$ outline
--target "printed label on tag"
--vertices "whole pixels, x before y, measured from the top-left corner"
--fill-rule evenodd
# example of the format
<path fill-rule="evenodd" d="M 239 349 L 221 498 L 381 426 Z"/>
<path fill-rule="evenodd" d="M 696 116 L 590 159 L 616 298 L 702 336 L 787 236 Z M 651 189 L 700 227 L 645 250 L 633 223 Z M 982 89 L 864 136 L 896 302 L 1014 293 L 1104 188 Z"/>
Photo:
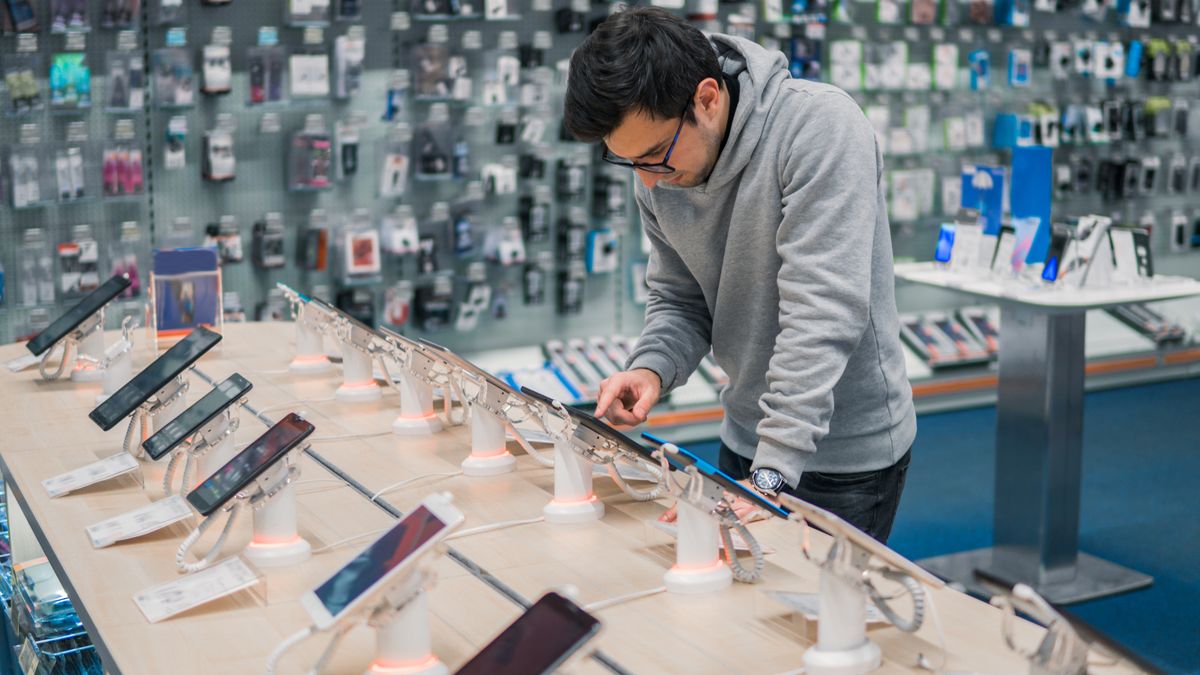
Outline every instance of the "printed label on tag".
<path fill-rule="evenodd" d="M 134 601 L 150 623 L 156 623 L 188 610 L 253 586 L 259 582 L 259 578 L 240 557 L 232 557 L 201 571 L 190 574 L 180 579 L 155 586 L 135 595 Z"/>
<path fill-rule="evenodd" d="M 102 482 L 139 469 L 138 461 L 127 453 L 123 452 L 105 459 L 43 481 L 42 483 L 51 498 L 55 498 L 97 483 Z"/>
<path fill-rule="evenodd" d="M 87 532 L 94 548 L 104 548 L 117 542 L 142 536 L 156 531 L 190 517 L 193 513 L 181 495 L 175 495 L 130 512 L 100 522 L 88 527 Z"/>

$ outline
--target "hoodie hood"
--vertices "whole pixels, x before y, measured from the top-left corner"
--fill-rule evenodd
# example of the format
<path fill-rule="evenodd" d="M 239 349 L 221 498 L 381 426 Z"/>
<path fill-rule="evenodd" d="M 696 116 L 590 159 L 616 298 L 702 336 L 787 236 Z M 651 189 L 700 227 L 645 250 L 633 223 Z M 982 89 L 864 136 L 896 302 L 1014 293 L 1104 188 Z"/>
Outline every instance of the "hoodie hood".
<path fill-rule="evenodd" d="M 724 74 L 737 80 L 740 89 L 738 103 L 725 145 L 707 181 L 694 189 L 705 191 L 718 188 L 740 175 L 753 156 L 768 121 L 768 114 L 780 90 L 781 84 L 790 78 L 787 60 L 782 52 L 766 49 L 751 41 L 738 37 L 713 33 L 710 38 L 717 53 L 718 62 Z"/>

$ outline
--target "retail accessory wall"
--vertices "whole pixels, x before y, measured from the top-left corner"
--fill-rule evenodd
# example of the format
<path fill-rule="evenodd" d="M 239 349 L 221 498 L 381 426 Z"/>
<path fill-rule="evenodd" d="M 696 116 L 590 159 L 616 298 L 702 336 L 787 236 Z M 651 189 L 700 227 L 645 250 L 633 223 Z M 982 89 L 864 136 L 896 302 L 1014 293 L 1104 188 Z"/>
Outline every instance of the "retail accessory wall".
<path fill-rule="evenodd" d="M 0 262 L 4 271 L 0 340 L 16 339 L 42 327 L 75 297 L 116 270 L 137 275 L 134 293 L 146 293 L 151 248 L 209 244 L 221 249 L 228 314 L 266 315 L 281 309 L 275 281 L 313 290 L 376 322 L 431 335 L 453 346 L 506 347 L 554 336 L 636 333 L 642 316 L 637 301 L 646 254 L 630 198 L 629 175 L 597 162 L 593 148 L 563 139 L 560 102 L 568 53 L 611 6 L 577 1 L 462 2 L 239 0 L 229 2 L 5 0 L 0 48 L 4 205 L 0 210 Z M 1192 0 L 1148 3 L 932 1 L 763 4 L 663 3 L 703 27 L 752 37 L 789 55 L 794 76 L 830 80 L 858 97 L 885 146 L 895 249 L 898 258 L 929 259 L 940 223 L 962 205 L 962 164 L 1006 165 L 1005 145 L 1055 144 L 1055 219 L 1100 212 L 1121 223 L 1150 225 L 1161 271 L 1184 271 L 1195 262 L 1197 215 L 1190 206 L 1200 185 L 1200 155 L 1195 149 L 1196 12 Z M 899 296 L 904 311 L 951 301 L 909 290 Z M 122 311 L 141 313 L 136 298 Z"/>

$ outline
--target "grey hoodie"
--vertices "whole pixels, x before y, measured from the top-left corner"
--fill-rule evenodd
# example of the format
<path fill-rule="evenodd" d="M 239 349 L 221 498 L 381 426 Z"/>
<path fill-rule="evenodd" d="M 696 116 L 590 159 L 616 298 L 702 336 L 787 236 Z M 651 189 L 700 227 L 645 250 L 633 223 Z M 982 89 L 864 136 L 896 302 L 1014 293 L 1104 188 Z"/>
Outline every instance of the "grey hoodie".
<path fill-rule="evenodd" d="M 626 367 L 651 369 L 661 377 L 665 391 L 684 383 L 710 348 L 731 381 L 721 398 L 726 413 L 720 437 L 735 453 L 782 472 L 793 487 L 804 470 L 838 473 L 877 470 L 894 464 L 910 447 L 915 437 L 916 420 L 901 347 L 894 291 L 893 262 L 882 175 L 882 160 L 871 125 L 852 98 L 833 86 L 790 78 L 785 57 L 742 38 L 712 35 L 722 69 L 739 82 L 739 98 L 726 144 L 707 182 L 691 189 L 659 183 L 651 190 L 636 180 L 635 194 L 652 248 L 647 271 L 649 293 L 644 330 Z"/>

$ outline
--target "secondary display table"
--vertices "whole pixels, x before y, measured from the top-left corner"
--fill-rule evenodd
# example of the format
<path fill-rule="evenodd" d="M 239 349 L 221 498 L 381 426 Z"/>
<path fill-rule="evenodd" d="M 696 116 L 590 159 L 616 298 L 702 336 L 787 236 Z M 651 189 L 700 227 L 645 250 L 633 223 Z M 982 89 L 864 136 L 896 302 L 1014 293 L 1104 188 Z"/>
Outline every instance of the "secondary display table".
<path fill-rule="evenodd" d="M 1052 288 L 1046 285 L 953 273 L 929 263 L 896 265 L 897 279 L 963 293 L 999 304 L 1001 309 L 997 414 L 994 531 L 992 547 L 921 560 L 919 564 L 948 580 L 958 581 L 972 591 L 983 592 L 972 576 L 976 568 L 988 569 L 1005 579 L 1027 583 L 1052 602 L 1065 603 L 1079 602 L 1150 586 L 1152 577 L 1079 551 L 1078 538 L 1081 500 L 1083 399 L 1085 367 L 1084 343 L 1087 311 L 1128 304 L 1166 300 L 1200 294 L 1200 282 L 1189 278 L 1157 277 L 1142 284 L 1104 289 Z"/>

